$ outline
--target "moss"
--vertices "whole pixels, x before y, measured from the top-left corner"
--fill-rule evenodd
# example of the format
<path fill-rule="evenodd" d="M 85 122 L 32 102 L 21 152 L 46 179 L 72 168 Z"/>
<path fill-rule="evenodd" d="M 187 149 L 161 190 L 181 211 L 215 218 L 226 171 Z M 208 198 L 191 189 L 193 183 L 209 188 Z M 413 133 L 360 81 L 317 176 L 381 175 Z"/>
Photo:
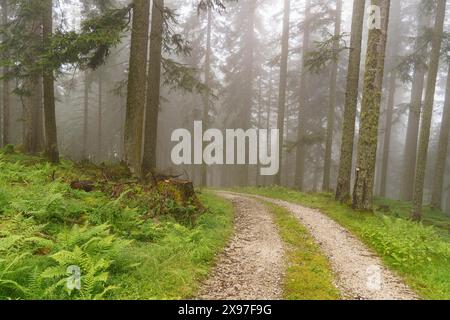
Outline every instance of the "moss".
<path fill-rule="evenodd" d="M 319 247 L 312 238 L 304 227 L 286 210 L 277 206 L 267 203 L 266 205 L 270 207 L 272 211 L 282 239 L 285 244 L 286 254 L 286 264 L 287 266 L 284 283 L 284 298 L 288 300 L 335 300 L 340 298 L 339 290 L 332 284 L 334 279 L 330 265 L 327 258 L 322 254 Z"/>

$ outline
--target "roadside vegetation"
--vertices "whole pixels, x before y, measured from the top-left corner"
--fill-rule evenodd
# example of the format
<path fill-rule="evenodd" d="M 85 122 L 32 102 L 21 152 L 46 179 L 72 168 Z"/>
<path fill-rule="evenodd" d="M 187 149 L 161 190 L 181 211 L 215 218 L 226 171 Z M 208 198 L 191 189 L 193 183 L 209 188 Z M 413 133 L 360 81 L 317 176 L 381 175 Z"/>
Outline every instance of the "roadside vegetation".
<path fill-rule="evenodd" d="M 280 235 L 285 245 L 286 255 L 286 268 L 283 287 L 284 291 L 284 298 L 288 300 L 340 300 L 340 295 L 338 290 L 333 283 L 333 273 L 326 257 L 322 254 L 320 249 L 308 232 L 304 226 L 285 209 L 272 204 L 266 203 L 273 213 L 275 222 L 278 227 Z"/>
<path fill-rule="evenodd" d="M 308 194 L 281 187 L 265 187 L 261 188 L 241 188 L 236 191 L 259 195 L 283 200 L 320 210 L 349 230 L 380 255 L 387 266 L 396 271 L 405 278 L 406 282 L 424 299 L 450 299 L 450 283 L 448 279 L 450 272 L 450 236 L 449 232 L 450 218 L 443 213 L 429 208 L 424 208 L 424 218 L 422 224 L 409 220 L 410 204 L 403 202 L 382 199 L 378 199 L 376 209 L 373 213 L 355 211 L 350 206 L 336 202 L 332 194 Z"/>
<path fill-rule="evenodd" d="M 0 151 L 0 299 L 175 299 L 192 297 L 196 293 L 198 282 L 207 275 L 216 253 L 222 249 L 232 232 L 233 209 L 229 203 L 207 192 L 202 193 L 199 201 L 195 199 L 184 201 L 179 191 L 168 181 L 159 182 L 157 187 L 140 184 L 131 179 L 127 169 L 122 166 L 98 166 L 62 161 L 60 165 L 54 166 L 37 157 L 25 156 L 8 147 Z M 67 279 L 72 275 L 69 266 L 79 267 L 81 276 L 81 290 L 67 288 Z"/>

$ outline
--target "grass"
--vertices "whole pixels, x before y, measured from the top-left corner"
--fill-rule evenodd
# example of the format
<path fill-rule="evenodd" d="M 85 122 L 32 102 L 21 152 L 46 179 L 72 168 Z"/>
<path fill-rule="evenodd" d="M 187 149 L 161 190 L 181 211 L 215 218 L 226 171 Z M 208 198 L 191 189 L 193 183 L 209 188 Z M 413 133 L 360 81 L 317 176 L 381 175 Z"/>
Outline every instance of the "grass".
<path fill-rule="evenodd" d="M 235 189 L 237 191 L 265 196 L 292 202 L 308 207 L 318 209 L 352 232 L 379 255 L 387 266 L 399 273 L 412 288 L 424 299 L 450 299 L 450 239 L 446 227 L 450 220 L 442 213 L 427 208 L 424 213 L 426 223 L 416 223 L 409 220 L 407 213 L 410 205 L 400 202 L 377 199 L 378 204 L 389 204 L 389 213 L 377 210 L 373 213 L 356 212 L 348 206 L 335 201 L 331 194 L 307 194 L 280 187 L 269 187 L 265 188 L 247 188 Z"/>
<path fill-rule="evenodd" d="M 303 226 L 286 209 L 267 203 L 274 216 L 274 220 L 278 227 L 281 238 L 285 244 L 286 254 L 286 264 L 287 266 L 284 283 L 284 298 L 287 300 L 337 300 L 341 298 L 338 290 L 333 284 L 333 274 L 327 258 L 321 253 L 320 249 Z"/>
<path fill-rule="evenodd" d="M 207 192 L 201 194 L 200 199 L 206 207 L 206 211 L 191 203 L 182 203 L 176 196 L 170 197 L 176 191 L 167 186 L 155 189 L 138 183 L 127 175 L 127 170 L 120 166 L 96 166 L 88 164 L 81 165 L 66 161 L 57 166 L 52 166 L 39 157 L 32 157 L 0 149 L 0 299 L 180 299 L 194 296 L 199 282 L 209 271 L 214 260 L 215 254 L 223 248 L 232 232 L 233 210 L 231 204 Z M 81 274 L 81 290 L 68 290 L 67 283 L 69 266 L 79 266 Z M 71 180 L 94 180 L 96 189 L 91 193 L 71 188 Z"/>
<path fill-rule="evenodd" d="M 166 233 L 163 239 L 151 245 L 137 245 L 134 250 L 130 251 L 130 255 L 137 256 L 141 264 L 136 271 L 130 274 L 124 274 L 116 279 L 116 283 L 125 289 L 119 293 L 118 298 L 135 299 L 182 299 L 191 298 L 195 295 L 198 288 L 199 281 L 206 277 L 211 268 L 214 261 L 215 254 L 223 248 L 232 232 L 233 209 L 230 203 L 208 192 L 204 192 L 201 196 L 201 200 L 209 209 L 207 213 L 200 217 L 195 228 L 190 229 L 178 225 Z"/>

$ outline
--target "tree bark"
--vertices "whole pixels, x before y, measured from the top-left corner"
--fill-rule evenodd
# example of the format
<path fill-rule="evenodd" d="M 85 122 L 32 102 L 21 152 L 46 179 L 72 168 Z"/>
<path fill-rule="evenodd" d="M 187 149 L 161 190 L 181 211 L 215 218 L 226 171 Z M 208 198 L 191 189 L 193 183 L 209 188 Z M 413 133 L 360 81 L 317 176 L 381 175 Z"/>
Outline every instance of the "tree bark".
<path fill-rule="evenodd" d="M 309 50 L 310 42 L 310 19 L 309 19 L 311 8 L 311 0 L 306 0 L 305 5 L 305 15 L 303 39 L 303 49 L 302 68 L 300 82 L 299 95 L 300 99 L 298 115 L 297 141 L 296 156 L 295 186 L 301 191 L 303 190 L 306 150 L 304 141 L 306 136 L 307 112 L 308 110 L 307 105 L 307 78 L 306 55 Z"/>
<path fill-rule="evenodd" d="M 431 203 L 434 208 L 443 209 L 443 196 L 444 180 L 446 172 L 446 162 L 448 153 L 448 149 L 450 130 L 450 63 L 447 77 L 446 92 L 444 108 L 441 124 L 440 134 L 439 138 L 437 158 L 435 167 L 433 184 L 432 197 Z"/>
<path fill-rule="evenodd" d="M 134 0 L 132 29 L 129 68 L 128 84 L 124 136 L 124 142 L 125 160 L 134 174 L 140 176 L 141 172 L 142 148 L 144 111 L 146 100 L 146 89 L 147 65 L 148 43 L 149 15 L 150 7 L 149 0 Z"/>
<path fill-rule="evenodd" d="M 158 120 L 159 115 L 160 99 L 161 70 L 162 54 L 164 0 L 153 0 L 150 44 L 150 59 L 147 80 L 147 101 L 145 123 L 144 155 L 142 167 L 142 172 L 144 177 L 149 173 L 156 170 L 157 162 L 156 154 L 157 146 Z"/>
<path fill-rule="evenodd" d="M 445 16 L 446 0 L 437 0 L 436 19 L 433 33 L 431 55 L 426 91 L 419 141 L 419 145 L 415 178 L 413 202 L 413 207 L 412 218 L 417 221 L 421 220 L 422 212 L 424 185 L 425 175 L 427 160 L 432 117 L 435 93 L 436 87 L 436 83 L 443 37 L 443 32 Z"/>
<path fill-rule="evenodd" d="M 344 120 L 341 147 L 341 152 L 337 187 L 336 192 L 336 200 L 345 202 L 350 200 L 351 177 L 353 160 L 353 154 L 355 135 L 355 127 L 358 98 L 358 93 L 360 73 L 362 36 L 363 32 L 365 5 L 365 0 L 354 0 L 351 32 L 350 49 L 350 54 L 348 66 L 347 82 L 345 102 Z"/>
<path fill-rule="evenodd" d="M 46 159 L 52 163 L 59 163 L 59 156 L 57 134 L 54 85 L 54 70 L 48 67 L 44 67 L 43 76 L 44 109 L 44 119 L 46 143 L 45 150 Z M 43 39 L 44 49 L 49 47 L 53 30 L 53 0 L 42 0 L 46 2 L 43 11 Z"/>
<path fill-rule="evenodd" d="M 329 99 L 329 104 L 327 122 L 326 144 L 325 153 L 323 184 L 322 190 L 326 192 L 331 191 L 331 174 L 332 156 L 335 115 L 336 102 L 337 86 L 337 79 L 339 62 L 338 60 L 333 63 L 331 69 Z M 335 28 L 334 33 L 335 40 L 333 45 L 333 49 L 336 53 L 339 49 L 340 44 L 339 37 L 341 33 L 342 2 L 342 0 L 336 0 Z"/>
<path fill-rule="evenodd" d="M 383 79 L 388 26 L 389 22 L 390 0 L 372 0 L 372 5 L 379 7 L 381 10 L 381 23 L 379 29 L 375 27 L 369 31 L 369 35 L 367 53 L 362 106 L 361 115 L 361 126 L 359 135 L 357 165 L 355 186 L 353 196 L 353 208 L 360 210 L 372 210 L 373 200 L 375 168 L 378 138 L 378 130 Z"/>
<path fill-rule="evenodd" d="M 280 67 L 279 99 L 278 100 L 278 114 L 277 127 L 279 131 L 279 140 L 278 142 L 280 150 L 279 157 L 279 171 L 273 180 L 276 185 L 281 185 L 281 176 L 283 165 L 284 134 L 286 99 L 287 82 L 288 60 L 290 24 L 290 0 L 284 0 L 284 11 L 283 24 L 281 60 Z"/>

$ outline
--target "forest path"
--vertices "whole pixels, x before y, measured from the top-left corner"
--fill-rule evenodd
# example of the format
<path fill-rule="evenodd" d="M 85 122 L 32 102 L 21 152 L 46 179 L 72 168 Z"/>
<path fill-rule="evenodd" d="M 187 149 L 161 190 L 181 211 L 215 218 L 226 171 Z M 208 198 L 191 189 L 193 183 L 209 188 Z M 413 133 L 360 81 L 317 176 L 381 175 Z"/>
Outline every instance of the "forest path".
<path fill-rule="evenodd" d="M 219 257 L 216 265 L 210 277 L 202 284 L 197 299 L 216 300 L 273 300 L 282 299 L 282 284 L 284 268 L 284 253 L 283 244 L 268 208 L 258 200 L 244 196 L 225 193 L 219 193 L 219 195 L 231 201 L 235 208 L 235 234 L 223 253 Z"/>
<path fill-rule="evenodd" d="M 257 199 L 261 201 L 269 202 L 289 210 L 308 230 L 329 260 L 335 275 L 337 287 L 345 299 L 362 300 L 413 300 L 418 298 L 414 292 L 406 285 L 402 279 L 385 267 L 378 256 L 354 236 L 340 225 L 319 211 L 284 201 L 258 196 L 233 193 L 222 193 L 218 194 L 227 197 L 233 196 L 239 199 Z M 254 203 L 253 211 L 256 216 L 261 204 Z"/>

